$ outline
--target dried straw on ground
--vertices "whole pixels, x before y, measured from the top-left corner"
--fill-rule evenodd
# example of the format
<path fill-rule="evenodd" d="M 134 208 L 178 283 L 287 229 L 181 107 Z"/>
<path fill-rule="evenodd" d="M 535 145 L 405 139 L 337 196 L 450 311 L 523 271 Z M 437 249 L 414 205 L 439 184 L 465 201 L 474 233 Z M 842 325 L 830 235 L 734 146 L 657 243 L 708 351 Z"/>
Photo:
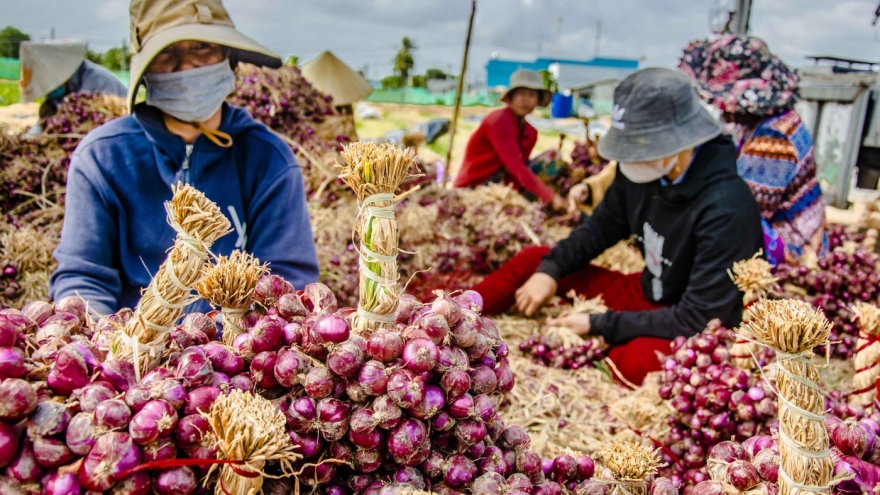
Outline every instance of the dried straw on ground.
<path fill-rule="evenodd" d="M 113 353 L 115 357 L 133 362 L 139 377 L 154 368 L 158 363 L 164 351 L 168 333 L 192 297 L 192 288 L 203 278 L 210 247 L 219 237 L 231 231 L 228 219 L 223 215 L 218 206 L 192 186 L 173 186 L 173 199 L 165 204 L 168 215 L 168 222 L 177 233 L 173 246 L 167 258 L 144 291 L 133 317 L 120 333 Z"/>
<path fill-rule="evenodd" d="M 769 301 L 765 300 L 752 305 L 752 319 L 738 330 L 743 335 L 775 350 L 778 356 L 776 386 L 779 398 L 779 421 L 780 453 L 779 486 L 782 495 L 801 493 L 830 493 L 833 482 L 832 475 L 834 465 L 829 452 L 829 439 L 824 423 L 824 397 L 816 382 L 819 378 L 818 367 L 813 361 L 813 349 L 828 344 L 831 324 L 819 310 L 804 302 L 792 300 Z"/>
<path fill-rule="evenodd" d="M 867 303 L 857 303 L 853 308 L 854 315 L 859 325 L 859 337 L 856 350 L 855 361 L 855 375 L 853 379 L 853 391 L 850 397 L 850 403 L 862 406 L 868 406 L 872 405 L 877 395 L 876 381 L 880 376 L 880 337 L 880 307 Z"/>
<path fill-rule="evenodd" d="M 777 280 L 771 273 L 772 266 L 758 252 L 751 259 L 735 262 L 731 271 L 728 272 L 738 289 L 744 293 L 742 322 L 747 323 L 751 317 L 751 306 L 758 301 L 766 298 Z M 732 365 L 751 371 L 755 366 L 753 355 L 757 350 L 757 344 L 750 342 L 739 335 L 730 350 Z"/>
<path fill-rule="evenodd" d="M 259 279 L 268 272 L 268 266 L 252 255 L 235 249 L 229 257 L 219 256 L 216 263 L 207 270 L 204 277 L 195 287 L 201 297 L 205 299 L 213 305 L 220 308 L 224 319 L 223 340 L 225 344 L 232 346 L 235 338 L 245 332 L 242 328 L 242 321 L 246 312 L 254 300 L 254 290 Z"/>
<path fill-rule="evenodd" d="M 615 442 L 607 448 L 598 453 L 598 458 L 608 470 L 613 479 L 606 482 L 611 485 L 610 495 L 648 495 L 647 480 L 657 473 L 658 468 L 661 464 L 657 450 L 634 442 Z"/>
<path fill-rule="evenodd" d="M 43 210 L 37 210 L 28 214 L 20 220 L 26 220 L 19 227 L 0 222 L 0 266 L 12 265 L 18 270 L 17 281 L 20 289 L 10 299 L 0 292 L 0 307 L 22 308 L 27 302 L 38 300 L 48 300 L 48 279 L 57 264 L 52 254 L 60 239 L 63 211 L 59 206 Z"/>
<path fill-rule="evenodd" d="M 288 476 L 293 475 L 292 463 L 297 461 L 300 457 L 295 451 L 286 430 L 286 421 L 282 412 L 269 401 L 259 396 L 238 390 L 234 390 L 227 395 L 220 395 L 213 404 L 209 413 L 202 413 L 209 423 L 217 440 L 219 459 L 241 461 L 239 465 L 225 465 L 220 468 L 220 476 L 214 491 L 216 495 L 228 493 L 246 495 L 255 495 L 261 492 L 263 481 L 266 474 L 264 470 L 267 462 L 279 463 L 282 472 Z M 206 475 L 205 483 L 211 478 Z"/>
<path fill-rule="evenodd" d="M 360 277 L 358 311 L 354 324 L 355 329 L 362 334 L 368 334 L 384 325 L 393 325 L 399 297 L 398 270 L 397 260 L 399 239 L 397 222 L 393 211 L 397 190 L 410 174 L 416 156 L 412 153 L 387 144 L 381 145 L 370 143 L 352 143 L 346 147 L 342 153 L 345 163 L 339 176 L 355 193 L 361 206 L 354 228 L 360 257 L 359 270 Z"/>
<path fill-rule="evenodd" d="M 566 370 L 540 365 L 521 355 L 516 347 L 520 341 L 540 330 L 540 324 L 536 320 L 510 316 L 492 318 L 511 349 L 509 362 L 516 379 L 516 385 L 501 404 L 500 415 L 506 424 L 517 424 L 526 429 L 531 437 L 531 449 L 544 458 L 550 458 L 567 449 L 594 454 L 615 440 L 639 441 L 647 446 L 656 446 L 655 440 L 664 438 L 669 429 L 668 421 L 671 411 L 658 396 L 656 376 L 650 374 L 643 387 L 633 390 L 618 385 L 604 372 L 594 368 L 582 368 L 578 370 Z"/>

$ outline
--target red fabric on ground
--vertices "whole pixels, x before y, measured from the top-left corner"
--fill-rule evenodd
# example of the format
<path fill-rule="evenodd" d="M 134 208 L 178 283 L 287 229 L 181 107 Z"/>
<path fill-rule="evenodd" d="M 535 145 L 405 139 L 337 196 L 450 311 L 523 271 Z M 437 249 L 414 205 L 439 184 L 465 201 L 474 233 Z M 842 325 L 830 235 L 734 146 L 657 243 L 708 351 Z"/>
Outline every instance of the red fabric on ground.
<path fill-rule="evenodd" d="M 665 306 L 646 299 L 641 286 L 641 274 L 625 274 L 592 265 L 588 266 L 561 279 L 558 285 L 557 295 L 563 297 L 572 289 L 583 297 L 592 298 L 601 294 L 606 305 L 611 311 L 643 311 L 657 309 Z M 484 314 L 498 314 L 506 311 L 515 304 L 515 291 L 535 273 L 542 259 L 549 251 L 549 247 L 527 247 L 472 289 L 484 296 Z M 656 352 L 669 353 L 670 340 L 651 337 L 640 337 L 609 350 L 608 357 L 613 361 L 623 378 L 635 384 L 641 384 L 647 373 L 661 370 L 661 364 L 656 357 Z"/>

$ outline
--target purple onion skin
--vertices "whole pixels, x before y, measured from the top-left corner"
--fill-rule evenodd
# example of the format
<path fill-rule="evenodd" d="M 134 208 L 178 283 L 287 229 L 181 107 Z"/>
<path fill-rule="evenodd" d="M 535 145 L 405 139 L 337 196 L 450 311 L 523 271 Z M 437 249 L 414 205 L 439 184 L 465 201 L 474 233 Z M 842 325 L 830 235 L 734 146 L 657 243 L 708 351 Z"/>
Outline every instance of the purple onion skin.
<path fill-rule="evenodd" d="M 477 468 L 471 460 L 462 455 L 452 455 L 447 462 L 448 466 L 444 476 L 444 481 L 450 486 L 454 488 L 461 488 L 471 483 L 477 475 Z"/>
<path fill-rule="evenodd" d="M 122 392 L 127 391 L 136 381 L 134 369 L 132 364 L 126 361 L 111 359 L 106 361 L 102 364 L 101 379 L 105 380 L 110 383 L 113 387 Z"/>
<path fill-rule="evenodd" d="M 75 475 L 67 473 L 63 474 L 52 472 L 42 477 L 41 482 L 41 487 L 44 495 L 79 495 L 81 492 L 81 486 Z"/>
<path fill-rule="evenodd" d="M 192 469 L 184 466 L 164 470 L 158 473 L 153 484 L 154 493 L 158 495 L 190 495 L 198 488 L 196 477 Z"/>
<path fill-rule="evenodd" d="M 25 438 L 22 442 L 18 452 L 5 469 L 5 474 L 11 478 L 21 483 L 29 483 L 37 480 L 42 472 L 42 468 L 36 461 L 33 449 L 33 444 Z"/>
<path fill-rule="evenodd" d="M 43 436 L 51 436 L 61 434 L 67 429 L 70 419 L 70 414 L 68 408 L 64 405 L 54 401 L 43 401 L 38 403 L 34 413 L 27 419 L 27 428 L 29 436 L 32 438 Z"/>
<path fill-rule="evenodd" d="M 132 441 L 128 434 L 119 432 L 112 432 L 101 437 L 85 460 L 78 474 L 78 479 L 81 485 L 88 490 L 99 491 L 108 490 L 116 481 L 115 476 L 137 466 L 140 462 L 139 450 Z"/>
<path fill-rule="evenodd" d="M 93 418 L 93 414 L 82 412 L 74 416 L 67 429 L 65 436 L 65 440 L 68 447 L 74 454 L 81 456 L 87 455 L 97 440 Z"/>
<path fill-rule="evenodd" d="M 36 389 L 27 381 L 20 379 L 5 379 L 0 382 L 0 420 L 9 421 L 17 421 L 26 417 L 32 413 L 36 408 L 38 398 Z"/>
<path fill-rule="evenodd" d="M 148 495 L 151 491 L 153 483 L 150 475 L 146 472 L 138 472 L 127 477 L 122 481 L 116 484 L 109 492 L 113 495 Z"/>
<path fill-rule="evenodd" d="M 57 468 L 71 461 L 75 456 L 66 445 L 64 441 L 52 438 L 39 437 L 35 439 L 33 444 L 35 461 L 41 466 L 48 468 Z"/>

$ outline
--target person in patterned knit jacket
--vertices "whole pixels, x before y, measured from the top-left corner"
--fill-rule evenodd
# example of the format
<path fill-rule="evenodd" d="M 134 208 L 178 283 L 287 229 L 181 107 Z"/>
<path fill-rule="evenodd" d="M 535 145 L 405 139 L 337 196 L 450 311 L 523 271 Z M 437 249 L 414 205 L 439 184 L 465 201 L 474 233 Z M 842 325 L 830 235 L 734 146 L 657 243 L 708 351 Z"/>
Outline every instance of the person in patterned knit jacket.
<path fill-rule="evenodd" d="M 740 35 L 727 35 L 715 40 L 694 41 L 685 49 L 678 68 L 690 77 L 703 99 L 720 110 L 738 150 L 737 164 L 738 172 L 751 189 L 761 210 L 765 239 L 765 251 L 772 264 L 802 256 L 807 249 L 820 254 L 827 248 L 827 240 L 824 234 L 825 204 L 818 180 L 812 138 L 796 109 L 798 76 L 770 51 L 762 39 Z"/>

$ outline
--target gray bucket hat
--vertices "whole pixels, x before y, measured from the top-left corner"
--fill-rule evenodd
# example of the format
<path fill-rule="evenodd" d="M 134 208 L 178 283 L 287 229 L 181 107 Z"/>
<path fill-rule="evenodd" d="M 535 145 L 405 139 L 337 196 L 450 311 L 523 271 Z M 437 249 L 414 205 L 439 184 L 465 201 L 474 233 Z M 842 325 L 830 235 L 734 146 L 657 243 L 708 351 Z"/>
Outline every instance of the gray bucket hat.
<path fill-rule="evenodd" d="M 608 159 L 628 163 L 648 162 L 667 157 L 709 141 L 722 133 L 722 125 L 703 106 L 699 97 L 687 76 L 675 70 L 662 68 L 649 68 L 635 72 L 622 81 L 615 91 L 611 127 L 599 144 L 599 154 Z"/>

